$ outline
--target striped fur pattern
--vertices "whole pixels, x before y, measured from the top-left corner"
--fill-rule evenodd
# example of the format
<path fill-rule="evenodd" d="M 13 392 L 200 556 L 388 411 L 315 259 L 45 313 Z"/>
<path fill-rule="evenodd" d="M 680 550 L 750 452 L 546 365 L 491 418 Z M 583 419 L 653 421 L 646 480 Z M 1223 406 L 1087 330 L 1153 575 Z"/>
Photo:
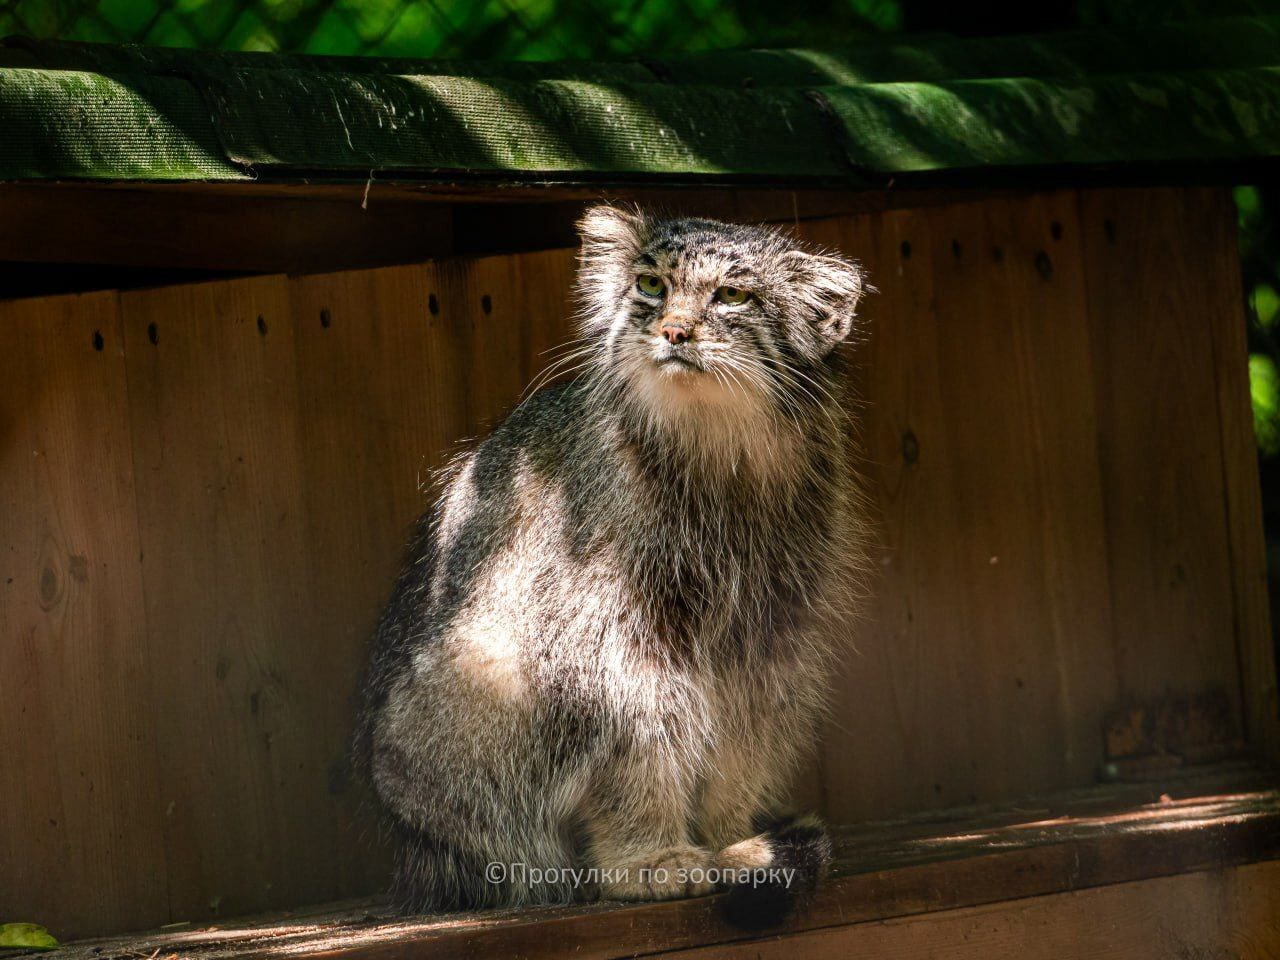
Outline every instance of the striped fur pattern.
<path fill-rule="evenodd" d="M 785 855 L 819 873 L 830 852 L 823 830 L 759 829 L 781 809 L 798 760 L 814 736 L 834 655 L 826 623 L 856 607 L 863 570 L 865 511 L 855 476 L 841 343 L 855 333 L 863 279 L 857 264 L 766 228 L 660 217 L 602 205 L 581 220 L 580 335 L 562 361 L 578 374 L 567 384 L 535 391 L 482 442 L 456 458 L 443 474 L 440 499 L 423 521 L 373 642 L 357 749 L 398 841 L 395 900 L 410 911 L 565 902 L 596 897 L 646 901 L 707 893 L 715 886 L 710 868 L 768 867 Z"/>

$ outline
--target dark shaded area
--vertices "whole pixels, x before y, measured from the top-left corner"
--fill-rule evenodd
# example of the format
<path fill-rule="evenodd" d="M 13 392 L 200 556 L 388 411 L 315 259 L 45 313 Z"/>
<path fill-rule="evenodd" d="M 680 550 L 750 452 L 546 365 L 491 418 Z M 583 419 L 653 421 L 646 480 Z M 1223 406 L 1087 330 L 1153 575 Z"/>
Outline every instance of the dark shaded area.
<path fill-rule="evenodd" d="M 215 270 L 175 269 L 93 264 L 30 263 L 26 262 L 0 261 L 0 300 L 72 293 L 83 293 L 102 290 L 126 290 L 199 281 L 225 279 L 245 275 L 240 272 Z"/>
<path fill-rule="evenodd" d="M 754 825 L 758 831 L 765 833 L 777 868 L 791 873 L 785 875 L 789 880 L 769 882 L 767 874 L 764 880 L 722 884 L 720 888 L 728 893 L 721 903 L 723 916 L 729 924 L 744 931 L 757 932 L 776 926 L 792 915 L 805 912 L 810 908 L 812 895 L 819 881 L 828 877 L 835 853 L 835 845 L 825 826 L 811 817 L 786 816 Z"/>
<path fill-rule="evenodd" d="M 1272 174 L 1254 186 L 1238 189 L 1236 195 L 1240 216 L 1240 240 L 1242 276 L 1246 301 L 1250 358 L 1250 381 L 1259 454 L 1273 632 L 1276 642 L 1277 660 L 1280 664 L 1280 328 L 1276 327 L 1280 319 L 1280 184 Z"/>
<path fill-rule="evenodd" d="M 1042 0 L 1034 4 L 1022 0 L 973 4 L 956 3 L 951 0 L 908 0 L 902 3 L 904 11 L 904 29 L 909 32 L 942 31 L 963 36 L 994 36 L 1055 30 L 1077 22 L 1077 2 L 1073 0 Z"/>

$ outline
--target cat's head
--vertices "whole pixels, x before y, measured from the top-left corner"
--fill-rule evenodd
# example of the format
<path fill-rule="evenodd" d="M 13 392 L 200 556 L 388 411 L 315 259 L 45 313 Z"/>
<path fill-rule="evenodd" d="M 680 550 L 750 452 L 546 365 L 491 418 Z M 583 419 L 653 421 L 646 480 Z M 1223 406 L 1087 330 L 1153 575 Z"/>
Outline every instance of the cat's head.
<path fill-rule="evenodd" d="M 779 230 L 689 218 L 659 219 L 637 210 L 604 205 L 589 209 L 579 223 L 582 247 L 578 284 L 586 349 L 598 350 L 595 362 L 604 375 L 626 385 L 656 409 L 679 417 L 692 407 L 747 412 L 758 406 L 794 410 L 830 402 L 827 380 L 833 350 L 854 331 L 856 307 L 865 285 L 860 267 L 850 260 L 809 249 Z"/>

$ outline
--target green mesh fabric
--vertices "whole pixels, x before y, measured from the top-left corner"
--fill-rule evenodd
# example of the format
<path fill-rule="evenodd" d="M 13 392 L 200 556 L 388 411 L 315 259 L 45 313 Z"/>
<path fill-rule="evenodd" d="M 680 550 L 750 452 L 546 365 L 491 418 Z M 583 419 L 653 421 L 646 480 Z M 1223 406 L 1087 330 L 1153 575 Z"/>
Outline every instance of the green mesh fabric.
<path fill-rule="evenodd" d="M 236 70 L 212 79 L 206 89 L 228 155 L 240 163 L 366 173 L 370 170 L 649 174 L 788 176 L 798 174 L 834 177 L 849 173 L 829 126 L 800 91 L 787 88 L 753 91 L 553 80 L 526 83 L 458 77 L 346 74 L 288 70 Z"/>
<path fill-rule="evenodd" d="M 1237 17 L 1208 21 L 1166 24 L 1136 29 L 1073 31 L 1045 35 L 966 39 L 945 35 L 919 35 L 900 40 L 879 40 L 840 50 L 749 50 L 700 55 L 659 64 L 663 72 L 672 82 L 743 86 L 838 86 L 893 82 L 949 82 L 967 79 L 1049 77 L 1077 78 L 1120 73 L 1172 72 L 1211 69 L 1235 69 L 1280 65 L 1280 17 Z"/>
<path fill-rule="evenodd" d="M 0 44 L 0 178 L 215 179 L 304 175 L 341 178 L 485 175 L 515 178 L 821 181 L 866 185 L 898 174 L 1014 167 L 1252 160 L 1280 155 L 1280 18 L 1253 17 L 1121 31 L 975 40 L 930 36 L 821 53 L 797 50 L 716 54 L 676 62 L 562 63 L 473 62 L 285 56 L 24 41 Z"/>
<path fill-rule="evenodd" d="M 901 83 L 824 88 L 823 92 L 840 121 L 850 162 L 860 168 L 885 172 L 1045 165 L 1151 163 L 1246 159 L 1280 154 L 1280 68 L 1114 76 L 1084 80 L 1022 79 L 973 80 L 944 84 Z"/>
<path fill-rule="evenodd" d="M 157 180 L 223 179 L 245 177 L 244 170 L 228 160 L 214 132 L 207 110 L 196 92 L 183 79 L 135 74 L 119 76 L 73 71 L 45 71 L 14 68 L 0 71 L 0 177 L 11 179 L 107 178 Z"/>

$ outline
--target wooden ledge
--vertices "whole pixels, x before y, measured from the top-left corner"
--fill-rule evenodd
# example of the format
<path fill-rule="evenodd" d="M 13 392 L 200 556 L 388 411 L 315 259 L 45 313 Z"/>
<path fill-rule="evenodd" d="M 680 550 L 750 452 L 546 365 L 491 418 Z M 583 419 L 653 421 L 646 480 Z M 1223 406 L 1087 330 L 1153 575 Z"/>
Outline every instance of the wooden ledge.
<path fill-rule="evenodd" d="M 1108 785 L 1008 803 L 953 810 L 845 829 L 839 833 L 839 865 L 805 913 L 768 932 L 770 938 L 884 920 L 973 907 L 1274 860 L 1280 858 L 1280 773 L 1248 766 L 1228 765 L 1175 781 Z M 60 960 L 162 960 L 174 956 L 216 960 L 225 958 L 340 957 L 344 960 L 450 956 L 606 958 L 750 942 L 754 936 L 730 927 L 719 917 L 720 896 L 700 899 L 641 905 L 608 903 L 531 911 L 503 911 L 408 918 L 392 917 L 380 901 L 365 900 L 198 928 L 170 928 L 146 934 L 81 941 L 47 955 Z"/>

